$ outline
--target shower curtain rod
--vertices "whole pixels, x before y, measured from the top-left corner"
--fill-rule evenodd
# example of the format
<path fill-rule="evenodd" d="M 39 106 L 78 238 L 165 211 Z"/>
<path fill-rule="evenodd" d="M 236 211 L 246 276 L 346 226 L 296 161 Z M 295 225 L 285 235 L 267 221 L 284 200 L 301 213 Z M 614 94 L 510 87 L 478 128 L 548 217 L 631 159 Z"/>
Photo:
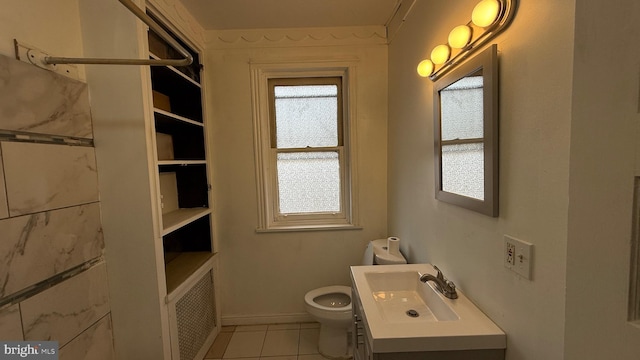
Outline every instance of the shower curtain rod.
<path fill-rule="evenodd" d="M 179 52 L 183 59 L 120 59 L 98 58 L 82 58 L 56 57 L 48 56 L 44 57 L 43 62 L 50 65 L 57 64 L 98 64 L 121 65 L 139 65 L 162 66 L 189 66 L 193 61 L 193 56 L 185 49 L 154 20 L 143 11 L 131 0 L 117 0 L 139 19 L 145 23 L 174 49 Z"/>

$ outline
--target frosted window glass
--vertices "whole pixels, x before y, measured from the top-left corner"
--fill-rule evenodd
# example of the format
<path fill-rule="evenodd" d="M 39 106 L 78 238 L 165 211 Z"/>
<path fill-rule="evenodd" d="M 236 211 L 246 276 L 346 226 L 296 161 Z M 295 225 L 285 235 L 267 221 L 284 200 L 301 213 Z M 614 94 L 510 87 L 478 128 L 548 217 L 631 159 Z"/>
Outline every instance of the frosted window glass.
<path fill-rule="evenodd" d="M 302 86 L 274 86 L 277 148 L 329 147 L 338 145 L 338 102 L 337 95 L 338 89 L 336 85 L 306 85 Z"/>
<path fill-rule="evenodd" d="M 479 138 L 483 137 L 483 76 L 473 76 L 471 77 L 466 77 L 460 80 L 440 91 L 442 140 L 468 139 Z"/>
<path fill-rule="evenodd" d="M 340 169 L 338 153 L 330 150 L 330 152 L 309 152 L 277 153 L 277 166 L 280 212 L 284 214 L 305 213 L 340 212 Z"/>
<path fill-rule="evenodd" d="M 442 190 L 481 200 L 484 200 L 484 154 L 483 143 L 474 143 L 470 144 L 442 145 Z"/>

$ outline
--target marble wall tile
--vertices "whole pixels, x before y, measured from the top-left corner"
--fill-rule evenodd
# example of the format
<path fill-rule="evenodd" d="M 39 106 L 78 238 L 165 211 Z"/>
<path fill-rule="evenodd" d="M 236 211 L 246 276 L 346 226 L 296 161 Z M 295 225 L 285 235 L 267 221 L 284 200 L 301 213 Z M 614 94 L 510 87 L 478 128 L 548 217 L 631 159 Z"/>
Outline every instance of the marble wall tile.
<path fill-rule="evenodd" d="M 91 268 L 20 303 L 25 340 L 45 340 L 58 341 L 61 348 L 71 340 L 109 313 L 110 309 L 108 293 L 106 266 L 102 261 Z"/>
<path fill-rule="evenodd" d="M 115 360 L 115 353 L 113 343 L 111 318 L 108 314 L 100 320 L 66 345 L 60 349 L 60 359 L 71 360 Z"/>
<path fill-rule="evenodd" d="M 24 62 L 0 55 L 0 118 L 2 122 L 0 129 L 5 130 L 31 132 L 35 133 L 89 138 L 93 138 L 88 92 L 88 88 L 86 84 Z"/>
<path fill-rule="evenodd" d="M 6 186 L 10 216 L 15 216 L 82 204 L 98 201 L 98 191 L 97 174 L 94 148 L 90 147 L 14 142 L 1 142 L 1 147 L 3 156 Z"/>
<path fill-rule="evenodd" d="M 100 219 L 100 210 L 99 203 L 89 204 L 0 220 L 0 233 L 2 237 L 0 244 L 0 275 L 0 298 L 9 295 L 102 255 L 104 243 Z"/>
<path fill-rule="evenodd" d="M 20 341 L 24 340 L 23 337 L 22 327 L 20 314 L 19 305 L 16 304 L 0 309 L 0 340 L 7 340 Z"/>
<path fill-rule="evenodd" d="M 9 216 L 5 185 L 3 165 L 2 154 L 0 150 L 0 220 Z"/>

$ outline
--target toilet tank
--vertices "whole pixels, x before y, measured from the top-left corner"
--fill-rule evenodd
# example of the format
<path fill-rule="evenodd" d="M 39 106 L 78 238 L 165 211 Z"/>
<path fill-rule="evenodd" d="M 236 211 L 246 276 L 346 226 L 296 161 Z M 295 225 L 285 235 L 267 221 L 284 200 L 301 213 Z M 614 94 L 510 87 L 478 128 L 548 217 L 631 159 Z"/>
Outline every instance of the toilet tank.
<path fill-rule="evenodd" d="M 387 239 L 377 239 L 369 242 L 365 251 L 362 262 L 362 265 L 379 265 L 402 264 L 406 264 L 407 262 L 403 255 L 401 253 L 397 255 L 389 253 L 387 247 Z"/>

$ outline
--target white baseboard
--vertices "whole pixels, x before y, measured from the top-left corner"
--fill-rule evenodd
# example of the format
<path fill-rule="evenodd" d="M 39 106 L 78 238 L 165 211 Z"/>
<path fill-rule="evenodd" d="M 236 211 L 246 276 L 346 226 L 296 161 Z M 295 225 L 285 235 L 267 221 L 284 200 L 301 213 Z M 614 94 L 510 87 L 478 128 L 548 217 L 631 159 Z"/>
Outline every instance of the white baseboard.
<path fill-rule="evenodd" d="M 222 315 L 221 320 L 223 326 L 240 325 L 255 325 L 270 324 L 287 323 L 310 322 L 316 321 L 307 313 L 295 313 L 293 314 L 279 314 L 257 315 L 246 315 L 228 316 Z"/>

